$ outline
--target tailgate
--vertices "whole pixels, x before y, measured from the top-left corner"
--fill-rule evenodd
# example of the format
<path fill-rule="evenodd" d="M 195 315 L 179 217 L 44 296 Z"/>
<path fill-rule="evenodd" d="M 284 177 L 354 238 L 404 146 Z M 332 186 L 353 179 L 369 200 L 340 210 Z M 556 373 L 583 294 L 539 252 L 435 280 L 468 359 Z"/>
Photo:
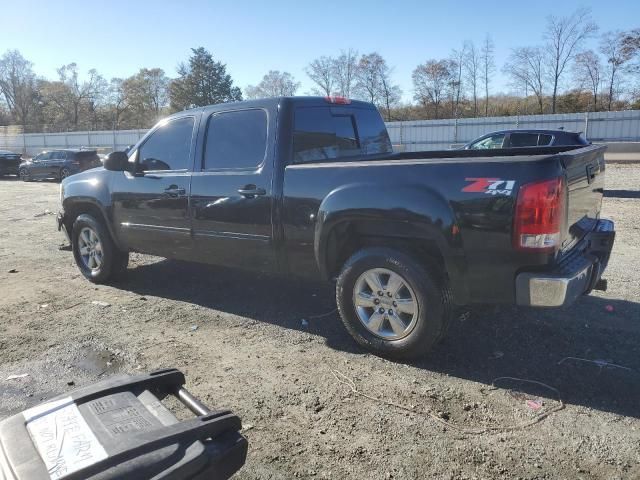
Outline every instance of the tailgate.
<path fill-rule="evenodd" d="M 574 150 L 560 156 L 566 171 L 568 192 L 567 219 L 567 230 L 562 242 L 561 251 L 566 251 L 570 249 L 589 232 L 593 229 L 600 214 L 602 199 L 604 191 L 605 164 L 604 155 L 607 146 L 590 146 L 583 149 Z"/>

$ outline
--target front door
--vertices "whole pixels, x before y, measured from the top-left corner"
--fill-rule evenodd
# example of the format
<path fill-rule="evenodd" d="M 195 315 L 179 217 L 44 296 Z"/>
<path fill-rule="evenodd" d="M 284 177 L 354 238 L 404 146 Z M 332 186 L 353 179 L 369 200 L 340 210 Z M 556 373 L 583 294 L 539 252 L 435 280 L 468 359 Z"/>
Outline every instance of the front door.
<path fill-rule="evenodd" d="M 242 109 L 212 114 L 201 121 L 207 123 L 203 133 L 202 148 L 195 162 L 191 194 L 192 224 L 195 248 L 201 261 L 217 264 L 243 267 L 254 270 L 269 271 L 275 269 L 275 250 L 273 244 L 272 219 L 272 183 L 273 154 L 266 147 L 275 143 L 274 125 L 269 121 L 269 113 L 262 109 Z"/>
<path fill-rule="evenodd" d="M 189 200 L 192 158 L 197 120 L 196 116 L 184 116 L 162 123 L 149 133 L 136 150 L 131 152 L 129 159 L 132 164 L 131 172 L 119 172 L 112 184 L 113 213 L 115 226 L 118 230 L 119 237 L 128 248 L 135 251 L 173 258 L 183 258 L 189 254 L 192 246 L 190 231 L 189 208 Z"/>

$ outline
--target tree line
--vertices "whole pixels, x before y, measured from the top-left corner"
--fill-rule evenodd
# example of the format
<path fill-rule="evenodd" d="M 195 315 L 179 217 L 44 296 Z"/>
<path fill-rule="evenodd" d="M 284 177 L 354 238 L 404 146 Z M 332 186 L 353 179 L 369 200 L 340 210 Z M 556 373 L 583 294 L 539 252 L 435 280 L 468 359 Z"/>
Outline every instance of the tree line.
<path fill-rule="evenodd" d="M 589 9 L 580 9 L 565 17 L 549 16 L 539 44 L 514 46 L 500 71 L 509 80 L 510 94 L 496 92 L 494 86 L 497 70 L 494 42 L 488 33 L 479 45 L 467 40 L 446 58 L 427 59 L 412 71 L 413 103 L 402 103 L 402 90 L 394 80 L 394 68 L 377 52 L 361 54 L 350 47 L 333 56 L 322 56 L 311 61 L 304 70 L 313 87 L 304 94 L 345 96 L 375 103 L 387 121 L 547 113 L 562 113 L 640 108 L 640 86 L 637 82 L 640 69 L 640 29 L 600 33 Z M 39 77 L 34 73 L 33 65 L 16 50 L 8 50 L 0 59 L 0 125 L 23 125 L 26 131 L 54 131 L 147 128 L 169 113 L 193 107 L 237 100 L 298 94 L 301 84 L 287 71 L 270 70 L 254 85 L 247 85 L 243 91 L 236 85 L 222 62 L 215 60 L 210 52 L 201 47 L 193 49 L 189 58 L 178 65 L 176 78 L 169 78 L 161 68 L 142 68 L 131 77 L 106 79 L 94 68 L 82 75 L 76 63 L 60 66 L 54 80 Z M 589 42 L 597 48 L 587 48 Z"/>

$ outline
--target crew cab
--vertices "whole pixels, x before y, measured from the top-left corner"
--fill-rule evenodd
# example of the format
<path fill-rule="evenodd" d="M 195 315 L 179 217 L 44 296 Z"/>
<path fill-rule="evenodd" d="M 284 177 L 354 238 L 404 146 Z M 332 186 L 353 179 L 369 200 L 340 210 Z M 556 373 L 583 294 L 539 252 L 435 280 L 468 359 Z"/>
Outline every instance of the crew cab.
<path fill-rule="evenodd" d="M 600 217 L 605 168 L 602 145 L 393 153 L 386 128 L 374 105 L 342 98 L 291 97 L 221 104 L 180 112 L 158 123 L 128 153 L 114 152 L 104 161 L 104 167 L 75 175 L 62 181 L 58 227 L 68 234 L 79 270 L 92 282 L 103 283 L 126 270 L 130 251 L 186 260 L 335 282 L 339 313 L 347 330 L 360 345 L 385 356 L 410 357 L 425 353 L 444 335 L 453 307 L 476 304 L 514 304 L 539 307 L 567 306 L 593 289 L 606 286 L 601 276 L 607 264 L 614 239 L 614 223 Z"/>

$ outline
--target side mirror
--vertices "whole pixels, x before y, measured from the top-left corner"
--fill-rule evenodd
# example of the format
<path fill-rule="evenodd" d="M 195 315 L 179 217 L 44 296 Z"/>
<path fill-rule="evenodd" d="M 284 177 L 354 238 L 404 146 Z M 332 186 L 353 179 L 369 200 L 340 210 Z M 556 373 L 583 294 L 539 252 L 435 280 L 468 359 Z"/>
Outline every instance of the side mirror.
<path fill-rule="evenodd" d="M 104 163 L 104 169 L 112 171 L 123 171 L 127 170 L 128 166 L 128 155 L 124 152 L 117 151 L 111 153 L 105 158 Z"/>

